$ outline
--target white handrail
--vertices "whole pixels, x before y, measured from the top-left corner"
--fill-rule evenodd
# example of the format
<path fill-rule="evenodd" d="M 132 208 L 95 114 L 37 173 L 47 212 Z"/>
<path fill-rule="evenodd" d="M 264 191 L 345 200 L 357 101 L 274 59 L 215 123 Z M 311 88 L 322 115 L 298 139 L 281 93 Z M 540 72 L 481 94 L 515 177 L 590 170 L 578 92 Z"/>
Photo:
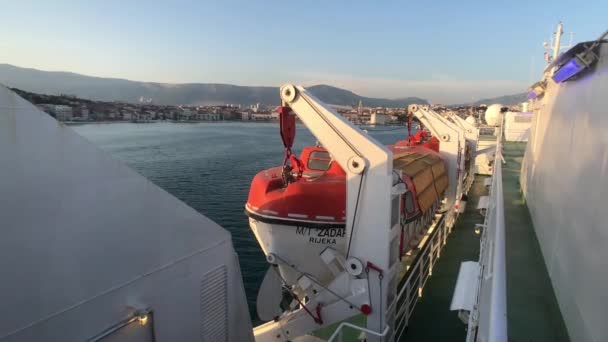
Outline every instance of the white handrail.
<path fill-rule="evenodd" d="M 481 270 L 478 281 L 477 296 L 476 304 L 469 317 L 468 332 L 466 340 L 470 342 L 475 341 L 506 342 L 508 338 L 507 328 L 506 279 L 505 221 L 502 175 L 502 164 L 504 160 L 502 154 L 502 137 L 503 129 L 502 124 L 499 129 L 493 168 L 492 185 L 490 192 L 490 201 L 484 224 L 484 229 L 480 245 L 480 258 L 479 262 Z"/>
<path fill-rule="evenodd" d="M 342 330 L 344 327 L 348 327 L 379 337 L 385 337 L 388 333 L 390 329 L 391 328 L 387 325 L 386 325 L 384 330 L 380 333 L 360 326 L 347 322 L 342 322 L 330 337 L 327 342 L 329 342 L 333 341 L 337 336 L 341 336 Z"/>
<path fill-rule="evenodd" d="M 496 184 L 497 188 L 496 201 L 496 230 L 494 251 L 495 249 L 493 264 L 494 274 L 492 284 L 493 288 L 492 305 L 490 315 L 490 341 L 507 341 L 507 314 L 506 310 L 507 306 L 506 299 L 506 254 L 505 245 L 506 241 L 505 230 L 505 224 L 504 203 L 502 177 L 502 163 L 503 159 L 502 152 L 502 142 L 497 150 L 497 158 L 499 155 L 498 166 L 495 172 L 497 180 Z"/>

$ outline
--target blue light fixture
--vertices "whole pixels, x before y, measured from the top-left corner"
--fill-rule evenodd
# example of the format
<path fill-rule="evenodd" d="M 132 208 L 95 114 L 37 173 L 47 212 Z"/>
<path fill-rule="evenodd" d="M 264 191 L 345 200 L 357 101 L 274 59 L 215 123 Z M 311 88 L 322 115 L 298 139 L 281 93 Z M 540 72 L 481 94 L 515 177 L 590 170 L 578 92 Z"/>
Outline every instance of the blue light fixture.
<path fill-rule="evenodd" d="M 580 76 L 583 72 L 590 69 L 599 59 L 599 45 L 606 42 L 604 38 L 608 36 L 608 31 L 606 31 L 596 41 L 583 42 L 576 45 L 564 53 L 558 56 L 545 68 L 545 74 L 549 74 L 556 83 L 559 83 L 574 79 L 576 76 Z"/>
<path fill-rule="evenodd" d="M 528 90 L 528 94 L 527 98 L 528 100 L 537 98 L 543 95 L 545 91 L 546 85 L 547 84 L 543 81 L 539 81 L 530 86 Z"/>
<path fill-rule="evenodd" d="M 557 69 L 552 77 L 555 82 L 560 83 L 566 81 L 571 78 L 575 76 L 585 69 L 589 65 L 578 55 L 576 55 L 570 59 L 565 63 Z"/>
<path fill-rule="evenodd" d="M 566 61 L 559 64 L 552 77 L 554 81 L 558 83 L 567 81 L 578 75 L 585 70 L 590 68 L 600 57 L 594 52 L 595 45 L 591 45 L 582 52 L 566 56 Z"/>

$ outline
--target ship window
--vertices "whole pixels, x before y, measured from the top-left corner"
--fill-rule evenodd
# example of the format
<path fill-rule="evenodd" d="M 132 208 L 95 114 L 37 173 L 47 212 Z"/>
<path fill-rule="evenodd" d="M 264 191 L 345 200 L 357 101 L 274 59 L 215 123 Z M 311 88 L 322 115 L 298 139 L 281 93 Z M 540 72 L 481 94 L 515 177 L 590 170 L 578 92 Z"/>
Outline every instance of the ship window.
<path fill-rule="evenodd" d="M 395 226 L 399 221 L 399 210 L 400 200 L 399 196 L 394 196 L 392 200 L 391 209 L 391 228 Z"/>
<path fill-rule="evenodd" d="M 325 171 L 329 168 L 331 162 L 331 158 L 328 152 L 324 151 L 312 151 L 309 156 L 307 167 L 312 170 Z"/>
<path fill-rule="evenodd" d="M 412 192 L 407 191 L 404 196 L 405 198 L 405 209 L 408 214 L 413 214 L 415 209 Z"/>

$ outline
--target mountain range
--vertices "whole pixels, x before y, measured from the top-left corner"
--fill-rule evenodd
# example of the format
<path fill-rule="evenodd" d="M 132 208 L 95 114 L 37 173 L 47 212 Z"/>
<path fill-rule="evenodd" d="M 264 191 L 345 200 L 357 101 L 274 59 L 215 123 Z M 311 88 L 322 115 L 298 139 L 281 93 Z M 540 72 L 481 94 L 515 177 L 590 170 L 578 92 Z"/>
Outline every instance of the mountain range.
<path fill-rule="evenodd" d="M 508 106 L 521 104 L 523 102 L 527 101 L 528 93 L 517 93 L 519 94 L 508 95 L 497 97 L 479 100 L 472 103 L 468 103 L 465 105 L 471 105 L 478 106 L 483 104 L 487 105 L 496 104 L 500 104 L 504 106 Z"/>
<path fill-rule="evenodd" d="M 226 84 L 196 83 L 178 84 L 133 81 L 124 79 L 95 77 L 68 72 L 44 71 L 35 69 L 18 67 L 8 64 L 0 64 L 0 84 L 36 93 L 54 95 L 65 94 L 87 99 L 102 101 L 116 101 L 136 103 L 142 98 L 151 99 L 153 103 L 164 105 L 210 105 L 233 104 L 248 105 L 258 103 L 273 105 L 280 103 L 278 87 L 258 86 L 241 86 Z M 427 100 L 415 97 L 407 97 L 396 99 L 373 98 L 361 96 L 347 90 L 327 85 L 314 85 L 306 88 L 321 100 L 330 104 L 348 106 L 357 106 L 360 100 L 365 106 L 378 107 L 405 107 L 411 103 L 428 104 Z"/>

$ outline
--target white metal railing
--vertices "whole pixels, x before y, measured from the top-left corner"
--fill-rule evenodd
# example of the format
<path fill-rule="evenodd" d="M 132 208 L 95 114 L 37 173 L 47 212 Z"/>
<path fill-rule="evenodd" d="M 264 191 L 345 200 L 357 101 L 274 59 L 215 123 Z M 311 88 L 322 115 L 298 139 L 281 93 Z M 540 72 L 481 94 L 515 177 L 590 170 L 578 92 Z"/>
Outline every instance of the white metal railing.
<path fill-rule="evenodd" d="M 395 299 L 388 308 L 388 312 L 396 308 L 394 335 L 398 341 L 406 330 L 415 307 L 419 299 L 422 295 L 423 289 L 428 279 L 432 274 L 432 270 L 440 255 L 441 250 L 447 242 L 447 236 L 450 230 L 446 223 L 445 216 L 437 216 L 437 218 L 427 241 L 416 256 L 398 287 L 398 293 Z"/>
<path fill-rule="evenodd" d="M 427 240 L 419 251 L 406 273 L 402 281 L 399 283 L 395 300 L 388 306 L 387 313 L 396 310 L 393 336 L 395 341 L 400 340 L 407 328 L 415 307 L 418 301 L 422 296 L 424 287 L 427 281 L 432 274 L 433 268 L 440 256 L 442 248 L 447 244 L 447 237 L 451 233 L 452 227 L 446 220 L 446 214 L 436 215 L 435 221 L 428 232 Z M 472 184 L 474 178 L 474 174 L 469 174 L 463 185 L 464 189 L 464 193 L 467 193 Z"/>
<path fill-rule="evenodd" d="M 394 325 L 392 330 L 387 326 L 381 336 L 378 332 L 373 332 L 372 335 L 386 337 L 391 335 L 394 341 L 398 341 L 405 332 L 418 300 L 422 297 L 423 289 L 427 281 L 432 274 L 433 268 L 440 256 L 442 248 L 447 244 L 447 238 L 453 228 L 453 224 L 450 226 L 446 220 L 446 213 L 436 216 L 424 239 L 426 240 L 414 258 L 397 288 L 397 295 L 386 310 L 387 314 L 396 310 Z M 342 341 L 343 329 L 347 327 L 364 332 L 369 332 L 365 328 L 345 322 L 342 322 L 327 341 Z M 474 174 L 468 174 L 468 178 L 463 181 L 463 186 L 464 194 L 468 192 L 474 180 Z M 458 215 L 458 211 L 454 214 Z"/>
<path fill-rule="evenodd" d="M 498 133 L 489 198 L 489 203 L 485 217 L 480 245 L 480 257 L 479 261 L 480 269 L 476 297 L 476 302 L 469 316 L 467 342 L 480 341 L 498 342 L 507 341 L 506 300 L 506 264 L 504 206 L 502 176 L 502 164 L 504 160 L 502 154 L 502 139 L 503 127 L 501 126 Z"/>
<path fill-rule="evenodd" d="M 441 249 L 447 242 L 447 236 L 450 232 L 450 228 L 446 224 L 445 215 L 437 215 L 435 220 L 428 233 L 427 239 L 411 264 L 402 280 L 399 284 L 397 290 L 397 296 L 388 307 L 386 312 L 397 311 L 395 317 L 395 327 L 391 330 L 387 325 L 382 333 L 374 332 L 362 327 L 346 322 L 341 323 L 331 336 L 328 341 L 342 341 L 343 330 L 347 327 L 381 337 L 392 336 L 394 341 L 398 341 L 406 330 L 410 319 L 417 303 L 422 294 L 423 289 L 428 279 L 432 274 L 433 267 L 440 256 Z"/>
<path fill-rule="evenodd" d="M 387 324 L 384 329 L 381 333 L 347 322 L 342 322 L 326 342 L 333 342 L 337 338 L 338 341 L 342 341 L 343 337 L 343 331 L 345 327 L 347 327 L 375 336 L 380 337 L 384 337 L 389 333 L 390 328 Z"/>

